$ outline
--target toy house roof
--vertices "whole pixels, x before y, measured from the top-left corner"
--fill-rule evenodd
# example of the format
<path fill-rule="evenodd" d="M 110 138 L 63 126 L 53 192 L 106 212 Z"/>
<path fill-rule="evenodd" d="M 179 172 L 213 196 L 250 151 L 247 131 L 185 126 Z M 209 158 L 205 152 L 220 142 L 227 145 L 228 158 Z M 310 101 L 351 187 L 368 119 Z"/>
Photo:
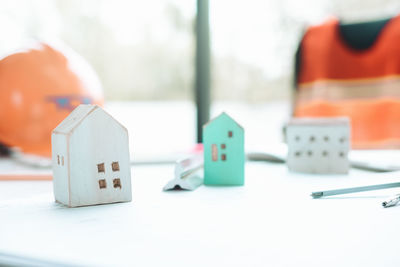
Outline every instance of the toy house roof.
<path fill-rule="evenodd" d="M 53 131 L 53 133 L 66 134 L 70 133 L 72 131 L 93 112 L 97 110 L 101 110 L 104 114 L 111 117 L 111 115 L 110 115 L 100 107 L 96 105 L 82 104 L 81 104 L 70 113 Z M 127 129 L 126 128 L 116 120 L 114 119 L 125 131 Z"/>
<path fill-rule="evenodd" d="M 345 117 L 319 117 L 317 118 L 293 118 L 288 122 L 288 126 L 292 126 L 296 125 L 301 126 L 317 126 L 338 125 L 348 125 L 350 122 L 349 118 Z"/>
<path fill-rule="evenodd" d="M 225 112 L 222 112 L 221 114 L 214 118 L 210 120 L 210 121 L 203 125 L 203 128 L 205 128 L 211 124 L 219 118 L 223 116 L 227 117 L 233 122 L 240 128 L 243 130 L 245 129 L 230 116 Z"/>

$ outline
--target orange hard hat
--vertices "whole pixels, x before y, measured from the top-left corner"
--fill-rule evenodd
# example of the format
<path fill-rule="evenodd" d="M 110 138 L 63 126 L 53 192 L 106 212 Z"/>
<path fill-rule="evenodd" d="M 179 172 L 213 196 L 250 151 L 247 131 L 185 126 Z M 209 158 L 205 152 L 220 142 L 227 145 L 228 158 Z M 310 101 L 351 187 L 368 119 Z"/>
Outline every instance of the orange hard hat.
<path fill-rule="evenodd" d="M 91 103 L 101 105 L 104 101 L 101 85 L 97 76 L 93 70 L 84 59 L 65 45 L 51 45 L 43 43 L 36 43 L 28 48 L 5 56 L 0 61 L 0 143 L 10 147 L 18 147 L 22 152 L 44 156 L 51 156 L 51 132 L 76 106 L 82 103 L 87 104 Z"/>

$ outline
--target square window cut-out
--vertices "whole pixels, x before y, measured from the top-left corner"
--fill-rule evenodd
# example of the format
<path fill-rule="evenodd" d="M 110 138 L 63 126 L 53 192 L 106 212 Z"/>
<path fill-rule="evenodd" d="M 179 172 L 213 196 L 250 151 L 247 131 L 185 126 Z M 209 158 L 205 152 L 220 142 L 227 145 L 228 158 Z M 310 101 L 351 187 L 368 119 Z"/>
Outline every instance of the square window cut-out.
<path fill-rule="evenodd" d="M 115 171 L 113 172 L 118 171 L 120 170 L 119 166 L 119 162 L 112 162 L 112 171 Z"/>
<path fill-rule="evenodd" d="M 228 137 L 231 138 L 233 137 L 233 132 L 232 131 L 228 131 Z"/>
<path fill-rule="evenodd" d="M 226 144 L 221 144 L 221 149 L 225 149 L 226 148 Z"/>
<path fill-rule="evenodd" d="M 221 160 L 224 161 L 226 161 L 226 154 L 222 154 L 221 156 Z"/>
<path fill-rule="evenodd" d="M 117 179 L 113 179 L 113 184 L 114 188 L 120 188 L 121 190 L 121 182 L 119 178 L 115 178 Z"/>
<path fill-rule="evenodd" d="M 106 180 L 105 179 L 101 179 L 97 182 L 99 182 L 99 188 L 101 189 L 105 189 L 106 187 Z"/>
<path fill-rule="evenodd" d="M 105 167 L 104 163 L 99 163 L 101 164 L 97 164 L 98 173 L 102 173 L 101 172 L 105 173 Z"/>

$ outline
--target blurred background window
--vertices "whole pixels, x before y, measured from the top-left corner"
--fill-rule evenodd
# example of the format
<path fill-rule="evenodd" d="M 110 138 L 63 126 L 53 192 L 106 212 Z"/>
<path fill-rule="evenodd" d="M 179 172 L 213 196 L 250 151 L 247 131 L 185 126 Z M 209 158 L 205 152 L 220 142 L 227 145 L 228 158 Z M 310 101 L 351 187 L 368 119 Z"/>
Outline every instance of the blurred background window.
<path fill-rule="evenodd" d="M 106 1 L 102 0 L 42 0 L 36 1 L 16 0 L 14 1 L 2 1 L 0 11 L 1 33 L 0 53 L 6 53 L 24 44 L 27 39 L 60 39 L 87 59 L 98 73 L 103 84 L 106 100 L 193 100 L 194 28 L 196 9 L 196 0 L 151 0 L 147 1 L 129 0 Z M 260 0 L 238 1 L 219 0 L 210 2 L 210 21 L 212 56 L 212 99 L 253 102 L 288 99 L 292 88 L 293 56 L 304 29 L 308 25 L 321 22 L 333 14 L 345 22 L 352 22 L 390 17 L 396 15 L 400 8 L 400 2 L 396 0 L 315 0 L 300 1 L 292 0 Z"/>
<path fill-rule="evenodd" d="M 36 0 L 1 1 L 0 17 L 2 42 L 0 42 L 0 54 L 6 54 L 25 45 L 29 40 L 50 41 L 54 39 L 61 40 L 80 54 L 93 66 L 103 85 L 107 107 L 113 114 L 117 114 L 120 121 L 130 129 L 134 153 L 154 155 L 161 151 L 182 150 L 192 146 L 196 141 L 195 107 L 194 103 L 195 45 L 196 0 L 151 0 L 147 1 L 129 0 Z M 304 30 L 310 25 L 320 23 L 333 15 L 346 23 L 393 17 L 400 11 L 400 2 L 396 0 L 248 0 L 237 1 L 219 0 L 209 2 L 209 12 L 211 51 L 211 118 L 225 110 L 246 128 L 246 147 L 266 148 L 271 142 L 282 142 L 282 124 L 290 116 L 290 102 L 293 85 L 294 55 Z"/>
<path fill-rule="evenodd" d="M 304 31 L 307 26 L 325 21 L 329 17 L 334 15 L 346 23 L 390 17 L 396 15 L 400 10 L 400 2 L 393 0 L 308 0 L 304 1 L 290 0 L 274 0 L 266 1 L 260 0 L 238 1 L 221 0 L 210 2 L 210 23 L 212 32 L 213 70 L 213 98 L 219 100 L 237 100 L 251 102 L 288 99 L 291 93 L 294 58 L 294 54 Z"/>
<path fill-rule="evenodd" d="M 3 39 L 0 45 L 1 52 L 6 52 L 22 45 L 29 39 L 35 39 L 44 40 L 56 38 L 60 39 L 88 60 L 97 72 L 103 85 L 106 100 L 166 100 L 171 99 L 178 100 L 191 98 L 191 93 L 193 74 L 193 23 L 196 9 L 195 2 L 186 0 L 112 1 L 95 0 L 83 1 L 75 0 L 69 1 L 61 0 L 32 1 L 19 0 L 15 1 L 3 1 L 0 18 L 2 26 L 0 32 Z"/>

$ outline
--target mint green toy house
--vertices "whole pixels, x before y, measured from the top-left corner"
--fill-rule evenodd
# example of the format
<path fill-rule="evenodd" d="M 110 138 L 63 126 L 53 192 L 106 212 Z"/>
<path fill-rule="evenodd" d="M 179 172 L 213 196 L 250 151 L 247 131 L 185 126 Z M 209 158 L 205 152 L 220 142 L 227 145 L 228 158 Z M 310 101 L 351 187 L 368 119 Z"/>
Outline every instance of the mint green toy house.
<path fill-rule="evenodd" d="M 224 112 L 217 117 L 207 123 L 203 127 L 204 164 L 204 185 L 244 185 L 244 165 L 245 161 L 244 146 L 244 129 L 235 121 Z"/>

